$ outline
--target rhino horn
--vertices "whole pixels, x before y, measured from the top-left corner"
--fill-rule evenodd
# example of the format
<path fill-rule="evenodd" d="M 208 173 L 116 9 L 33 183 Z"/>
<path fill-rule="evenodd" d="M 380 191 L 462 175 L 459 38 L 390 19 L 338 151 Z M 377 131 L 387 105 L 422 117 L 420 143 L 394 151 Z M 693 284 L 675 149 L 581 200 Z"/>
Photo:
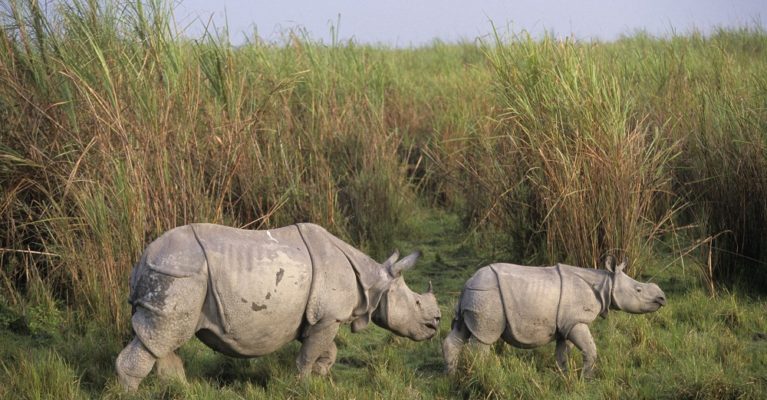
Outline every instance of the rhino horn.
<path fill-rule="evenodd" d="M 399 251 L 395 250 L 391 256 L 381 264 L 383 266 L 388 269 L 389 268 L 396 262 L 399 257 Z"/>
<path fill-rule="evenodd" d="M 413 267 L 420 256 L 420 251 L 415 251 L 415 252 L 400 260 L 390 267 L 389 271 L 392 277 L 399 277 L 403 271 L 407 270 Z"/>
<path fill-rule="evenodd" d="M 426 293 L 429 294 L 427 293 L 432 293 L 433 295 L 433 288 L 432 283 L 433 282 L 429 281 L 428 286 Z"/>

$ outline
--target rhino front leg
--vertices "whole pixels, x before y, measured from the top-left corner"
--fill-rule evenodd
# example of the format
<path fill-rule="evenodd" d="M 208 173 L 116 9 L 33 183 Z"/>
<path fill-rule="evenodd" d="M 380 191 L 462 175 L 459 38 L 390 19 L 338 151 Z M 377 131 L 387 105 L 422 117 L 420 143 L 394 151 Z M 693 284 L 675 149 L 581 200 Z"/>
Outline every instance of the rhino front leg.
<path fill-rule="evenodd" d="M 340 324 L 338 321 L 322 327 L 318 325 L 309 327 L 307 332 L 305 332 L 300 351 L 296 361 L 299 372 L 299 376 L 302 378 L 309 376 L 314 369 L 316 363 L 322 358 L 318 372 L 322 373 L 322 365 L 327 365 L 328 370 L 335 360 L 336 346 L 335 347 L 334 339 L 337 334 Z"/>
<path fill-rule="evenodd" d="M 573 342 L 576 347 L 583 353 L 583 363 L 582 378 L 589 378 L 593 377 L 593 369 L 597 356 L 596 346 L 587 325 L 583 324 L 579 324 L 571 329 L 568 339 Z"/>
<path fill-rule="evenodd" d="M 313 368 L 313 372 L 321 376 L 327 376 L 336 360 L 337 352 L 337 347 L 334 341 L 332 339 L 329 344 L 329 348 L 319 356 L 315 363 Z"/>
<path fill-rule="evenodd" d="M 564 338 L 558 338 L 556 346 L 556 359 L 557 365 L 562 372 L 567 372 L 568 368 L 567 363 L 570 351 L 573 346 L 573 343 Z"/>
<path fill-rule="evenodd" d="M 126 391 L 136 391 L 140 383 L 151 371 L 155 363 L 155 358 L 142 343 L 138 338 L 134 338 L 119 354 L 116 361 L 116 369 L 119 382 Z"/>

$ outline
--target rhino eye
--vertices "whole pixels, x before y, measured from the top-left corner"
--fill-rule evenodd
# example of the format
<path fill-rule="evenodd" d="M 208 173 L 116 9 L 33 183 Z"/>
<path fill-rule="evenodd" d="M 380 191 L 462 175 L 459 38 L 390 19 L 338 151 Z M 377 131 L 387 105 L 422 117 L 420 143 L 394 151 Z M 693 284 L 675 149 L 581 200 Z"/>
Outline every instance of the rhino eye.
<path fill-rule="evenodd" d="M 642 292 L 642 288 L 640 287 L 636 287 L 636 291 L 639 293 L 640 293 Z"/>
<path fill-rule="evenodd" d="M 420 300 L 416 300 L 416 305 L 420 306 L 421 304 Z"/>

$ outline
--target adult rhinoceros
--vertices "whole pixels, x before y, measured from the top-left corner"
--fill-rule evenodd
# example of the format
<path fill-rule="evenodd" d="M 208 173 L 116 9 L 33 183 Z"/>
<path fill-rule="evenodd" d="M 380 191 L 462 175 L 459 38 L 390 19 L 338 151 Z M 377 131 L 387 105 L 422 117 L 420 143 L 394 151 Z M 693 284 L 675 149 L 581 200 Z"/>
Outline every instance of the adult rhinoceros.
<path fill-rule="evenodd" d="M 465 341 L 470 338 L 482 348 L 501 339 L 513 346 L 523 348 L 533 348 L 556 340 L 556 361 L 561 370 L 566 370 L 567 356 L 573 344 L 583 352 L 583 377 L 591 377 L 596 357 L 596 347 L 588 326 L 597 316 L 605 317 L 610 308 L 633 313 L 646 313 L 656 311 L 666 303 L 665 294 L 656 284 L 638 282 L 623 273 L 626 261 L 615 267 L 614 257 L 607 257 L 606 270 L 585 269 L 561 264 L 550 267 L 531 267 L 499 263 L 480 268 L 465 284 L 457 305 L 451 332 L 443 342 L 443 353 L 449 372 L 453 372 L 457 364 L 458 356 Z"/>
<path fill-rule="evenodd" d="M 317 225 L 299 224 L 277 229 L 257 231 L 236 229 L 212 224 L 191 224 L 168 231 L 148 246 L 132 273 L 130 302 L 133 307 L 132 325 L 136 336 L 117 357 L 116 366 L 119 381 L 127 390 L 135 390 L 157 361 L 158 374 L 184 378 L 183 364 L 174 351 L 194 335 L 211 348 L 230 356 L 253 357 L 272 353 L 295 338 L 303 343 L 296 363 L 302 376 L 315 372 L 325 376 L 337 358 L 334 340 L 341 323 L 351 323 L 354 332 L 364 329 L 370 320 L 395 333 L 418 341 L 431 338 L 437 331 L 441 314 L 430 286 L 428 293 L 416 294 L 407 287 L 401 275 L 402 271 L 412 267 L 420 254 L 416 252 L 399 261 L 397 252 L 381 265 Z"/>

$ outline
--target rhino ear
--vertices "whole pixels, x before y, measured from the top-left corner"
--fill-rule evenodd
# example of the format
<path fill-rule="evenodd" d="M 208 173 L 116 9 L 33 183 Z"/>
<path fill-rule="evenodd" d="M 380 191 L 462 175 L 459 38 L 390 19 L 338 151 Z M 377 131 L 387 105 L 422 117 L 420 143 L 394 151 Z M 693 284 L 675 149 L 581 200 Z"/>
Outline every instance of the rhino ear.
<path fill-rule="evenodd" d="M 399 251 L 395 250 L 393 254 L 386 260 L 382 263 L 382 266 L 388 269 L 389 268 L 396 262 L 399 257 Z"/>
<path fill-rule="evenodd" d="M 415 252 L 400 260 L 390 267 L 389 270 L 390 275 L 395 278 L 399 277 L 403 271 L 407 270 L 413 267 L 420 256 L 420 251 L 415 251 Z"/>
<path fill-rule="evenodd" d="M 615 259 L 612 255 L 608 255 L 605 260 L 605 267 L 608 271 L 613 272 L 615 272 Z"/>
<path fill-rule="evenodd" d="M 625 255 L 621 263 L 616 267 L 615 272 L 621 272 L 627 267 L 628 259 Z"/>

